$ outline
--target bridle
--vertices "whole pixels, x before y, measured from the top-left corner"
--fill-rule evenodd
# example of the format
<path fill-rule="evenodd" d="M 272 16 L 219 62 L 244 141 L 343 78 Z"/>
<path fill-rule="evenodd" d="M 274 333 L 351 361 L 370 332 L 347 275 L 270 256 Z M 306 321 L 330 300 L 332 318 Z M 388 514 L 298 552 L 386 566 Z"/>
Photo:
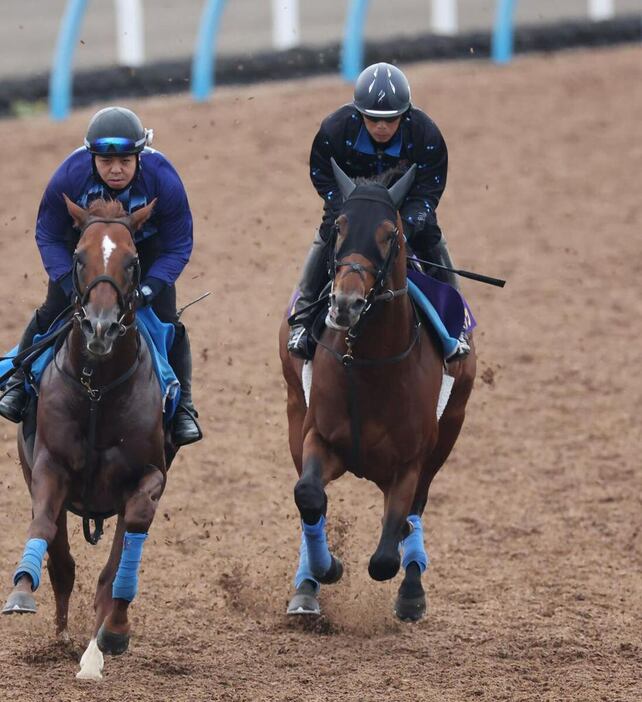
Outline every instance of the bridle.
<path fill-rule="evenodd" d="M 80 380 L 67 372 L 62 365 L 58 364 L 56 352 L 54 355 L 54 363 L 63 378 L 74 387 L 85 393 L 90 402 L 82 493 L 83 509 L 82 513 L 84 538 L 94 546 L 102 536 L 104 518 L 111 515 L 92 515 L 96 527 L 92 533 L 89 522 L 92 517 L 87 507 L 87 500 L 96 469 L 95 461 L 93 459 L 96 442 L 99 403 L 107 393 L 120 386 L 132 376 L 138 368 L 141 360 L 141 351 L 140 336 L 136 337 L 137 348 L 135 360 L 125 372 L 105 386 L 95 387 L 92 382 L 96 365 L 90 361 L 83 363 Z M 79 309 L 73 314 L 82 329 L 83 324 L 90 324 L 85 307 L 92 289 L 102 282 L 110 284 L 116 291 L 119 309 L 122 313 L 116 324 L 118 328 L 118 335 L 122 336 L 136 324 L 135 307 L 137 293 L 141 275 L 139 256 L 133 260 L 134 272 L 131 290 L 124 292 L 114 278 L 108 275 L 100 275 L 93 279 L 81 293 L 80 287 L 78 254 L 73 255 L 73 287 Z M 85 223 L 80 232 L 80 238 L 89 226 L 99 222 L 121 224 L 127 228 L 133 240 L 134 232 L 126 219 L 118 218 L 94 218 Z M 131 313 L 132 321 L 125 324 L 125 319 Z"/>
<path fill-rule="evenodd" d="M 386 282 L 390 276 L 392 267 L 400 250 L 398 226 L 389 235 L 390 246 L 384 260 L 377 268 L 341 259 L 337 260 L 337 253 L 335 245 L 331 274 L 332 278 L 331 291 L 332 296 L 337 270 L 345 266 L 365 280 L 366 272 L 374 276 L 374 283 L 366 295 L 366 302 L 355 323 L 347 331 L 345 339 L 347 350 L 343 355 L 323 342 L 311 331 L 315 342 L 333 355 L 345 368 L 348 384 L 348 412 L 350 423 L 352 440 L 351 453 L 351 470 L 357 477 L 362 477 L 361 462 L 361 415 L 357 382 L 354 373 L 355 367 L 371 367 L 398 363 L 409 356 L 419 339 L 421 326 L 413 305 L 414 329 L 412 337 L 406 349 L 397 355 L 383 358 L 372 358 L 354 357 L 353 347 L 368 315 L 378 302 L 388 303 L 408 293 L 408 285 L 398 289 L 385 288 Z"/>
<path fill-rule="evenodd" d="M 395 226 L 387 239 L 390 243 L 388 251 L 381 265 L 377 267 L 364 265 L 360 263 L 337 260 L 335 247 L 331 273 L 332 278 L 330 294 L 331 300 L 334 293 L 334 284 L 337 271 L 343 267 L 349 267 L 350 271 L 358 274 L 363 281 L 367 272 L 374 277 L 374 281 L 365 298 L 366 302 L 359 315 L 358 319 L 347 331 L 345 340 L 347 348 L 346 354 L 339 354 L 316 338 L 316 342 L 333 353 L 344 366 L 353 365 L 373 365 L 399 362 L 409 355 L 419 336 L 419 323 L 415 318 L 415 332 L 408 348 L 403 352 L 395 356 L 379 359 L 354 358 L 353 347 L 369 314 L 377 302 L 389 302 L 408 293 L 407 283 L 403 288 L 396 289 L 384 288 L 400 249 L 398 228 Z M 335 224 L 335 235 L 338 230 Z"/>
<path fill-rule="evenodd" d="M 122 337 L 135 323 L 135 317 L 133 313 L 135 309 L 136 297 L 141 277 L 141 269 L 138 255 L 133 261 L 134 271 L 132 287 L 130 291 L 123 292 L 117 281 L 111 276 L 105 274 L 95 277 L 85 288 L 84 292 L 81 292 L 79 274 L 79 259 L 78 254 L 74 252 L 72 267 L 72 281 L 75 298 L 80 308 L 75 312 L 74 318 L 82 327 L 84 322 L 88 322 L 88 316 L 85 308 L 91 292 L 98 284 L 105 282 L 111 285 L 116 292 L 119 309 L 122 314 L 116 323 L 118 327 L 118 335 Z M 96 223 L 117 223 L 127 228 L 134 241 L 134 232 L 126 218 L 93 218 L 84 224 L 80 232 L 80 239 L 88 227 Z M 132 313 L 132 318 L 130 323 L 125 323 L 125 318 Z"/>

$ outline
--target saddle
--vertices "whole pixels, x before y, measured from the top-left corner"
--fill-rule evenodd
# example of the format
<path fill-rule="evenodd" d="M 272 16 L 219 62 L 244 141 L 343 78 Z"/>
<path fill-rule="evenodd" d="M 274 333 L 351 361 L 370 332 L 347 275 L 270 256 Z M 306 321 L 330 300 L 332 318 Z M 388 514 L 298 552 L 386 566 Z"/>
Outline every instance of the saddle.
<path fill-rule="evenodd" d="M 431 276 L 411 267 L 407 272 L 409 295 L 418 316 L 428 327 L 434 331 L 442 346 L 444 358 L 449 357 L 457 347 L 459 335 L 463 332 L 470 333 L 477 324 L 463 295 L 449 284 L 439 281 Z M 317 309 L 294 322 L 303 325 L 308 333 L 307 338 L 309 357 L 313 357 L 317 344 L 315 339 L 319 339 L 324 330 L 327 311 L 327 302 L 330 286 L 328 282 L 315 303 Z M 292 309 L 297 298 L 298 291 L 290 304 Z M 287 320 L 292 324 L 296 315 Z"/>
<path fill-rule="evenodd" d="M 168 354 L 173 342 L 174 328 L 172 324 L 161 322 L 151 308 L 147 307 L 137 311 L 138 330 L 150 353 L 155 373 L 160 385 L 163 398 L 164 420 L 166 424 L 173 418 L 180 399 L 180 387 L 175 374 L 168 361 Z M 26 387 L 32 397 L 36 397 L 38 385 L 46 368 L 53 358 L 59 343 L 63 342 L 71 327 L 70 318 L 63 318 L 56 321 L 44 335 L 36 335 L 33 346 L 18 355 L 26 359 Z M 18 354 L 18 347 L 14 347 L 0 363 L 0 378 L 10 377 L 15 371 L 12 361 Z"/>

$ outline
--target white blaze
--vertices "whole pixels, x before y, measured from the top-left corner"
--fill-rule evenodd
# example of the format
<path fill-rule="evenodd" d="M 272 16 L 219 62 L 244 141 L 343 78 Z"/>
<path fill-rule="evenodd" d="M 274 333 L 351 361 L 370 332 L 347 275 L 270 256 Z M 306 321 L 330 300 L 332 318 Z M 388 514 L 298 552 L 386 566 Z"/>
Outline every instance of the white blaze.
<path fill-rule="evenodd" d="M 105 235 L 103 239 L 102 244 L 103 257 L 105 272 L 107 269 L 108 262 L 112 252 L 116 249 L 116 244 L 110 239 L 108 235 Z"/>

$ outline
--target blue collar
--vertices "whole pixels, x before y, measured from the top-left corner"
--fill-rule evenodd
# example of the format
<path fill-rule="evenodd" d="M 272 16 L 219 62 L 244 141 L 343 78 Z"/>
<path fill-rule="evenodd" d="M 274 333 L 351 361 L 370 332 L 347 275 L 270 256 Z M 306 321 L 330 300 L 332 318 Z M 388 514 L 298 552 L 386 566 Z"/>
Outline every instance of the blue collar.
<path fill-rule="evenodd" d="M 354 149 L 362 153 L 376 155 L 376 150 L 364 124 L 362 125 L 356 141 L 354 145 Z M 399 157 L 401 152 L 402 140 L 401 128 L 399 128 L 384 151 L 387 155 Z"/>

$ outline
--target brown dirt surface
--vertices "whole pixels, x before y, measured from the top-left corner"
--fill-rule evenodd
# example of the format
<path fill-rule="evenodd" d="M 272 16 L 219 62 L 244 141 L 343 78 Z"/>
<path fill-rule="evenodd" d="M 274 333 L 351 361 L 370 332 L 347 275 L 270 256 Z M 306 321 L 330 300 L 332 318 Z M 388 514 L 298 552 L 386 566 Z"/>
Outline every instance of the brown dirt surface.
<path fill-rule="evenodd" d="M 344 581 L 322 590 L 323 617 L 310 627 L 284 617 L 297 557 L 298 521 L 292 494 L 295 477 L 287 446 L 284 388 L 277 351 L 277 328 L 322 207 L 307 178 L 308 149 L 321 118 L 350 96 L 350 87 L 333 78 L 219 90 L 210 104 L 194 104 L 184 96 L 132 102 L 186 182 L 195 218 L 197 245 L 178 287 L 182 304 L 208 289 L 214 295 L 185 314 L 193 341 L 197 402 L 208 438 L 179 454 L 145 548 L 139 594 L 132 607 L 133 635 L 130 653 L 106 662 L 104 681 L 94 684 L 76 682 L 77 659 L 87 643 L 95 579 L 106 558 L 113 523 L 96 549 L 83 542 L 79 519 L 71 518 L 72 547 L 77 563 L 77 587 L 72 601 L 69 646 L 58 645 L 53 638 L 53 599 L 46 575 L 38 595 L 38 615 L 0 618 L 0 701 L 234 701 L 409 700 L 456 702 L 467 700 L 639 702 L 642 698 L 642 591 L 640 377 L 641 301 L 642 48 L 632 47 L 524 57 L 503 68 L 476 61 L 409 66 L 414 101 L 428 110 L 446 135 L 451 159 L 449 182 L 439 216 L 458 266 L 509 279 L 504 291 L 467 281 L 462 284 L 478 320 L 479 375 L 459 444 L 433 485 L 426 520 L 427 545 L 433 561 L 425 578 L 430 612 L 420 624 L 406 626 L 393 618 L 392 605 L 398 583 L 371 582 L 366 564 L 377 543 L 382 506 L 376 487 L 347 475 L 329 488 L 329 540 L 346 565 Z M 61 125 L 41 117 L 1 122 L 3 196 L 0 206 L 0 348 L 9 348 L 44 295 L 46 280 L 32 236 L 40 194 L 57 163 L 78 144 L 92 110 L 83 110 Z M 31 506 L 16 459 L 15 429 L 5 422 L 0 428 L 0 576 L 6 595 L 24 544 Z"/>

